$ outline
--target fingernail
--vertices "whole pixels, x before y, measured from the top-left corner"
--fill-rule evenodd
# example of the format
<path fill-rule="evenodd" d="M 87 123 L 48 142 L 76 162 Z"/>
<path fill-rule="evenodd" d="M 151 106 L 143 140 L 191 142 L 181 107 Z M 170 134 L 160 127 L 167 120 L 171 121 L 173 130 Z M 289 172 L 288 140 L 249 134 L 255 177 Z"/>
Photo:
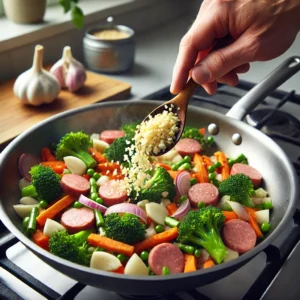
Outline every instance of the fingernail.
<path fill-rule="evenodd" d="M 209 81 L 210 77 L 210 73 L 208 69 L 203 65 L 200 64 L 200 65 L 194 67 L 192 71 L 192 76 L 195 81 L 199 84 L 203 84 Z"/>

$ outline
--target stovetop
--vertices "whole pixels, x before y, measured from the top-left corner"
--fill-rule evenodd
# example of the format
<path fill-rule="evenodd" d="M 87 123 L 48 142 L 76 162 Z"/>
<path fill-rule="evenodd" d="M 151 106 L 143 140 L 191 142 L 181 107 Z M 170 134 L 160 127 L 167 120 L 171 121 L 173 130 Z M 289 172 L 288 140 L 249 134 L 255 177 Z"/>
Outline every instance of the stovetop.
<path fill-rule="evenodd" d="M 170 295 L 160 296 L 155 299 L 168 300 L 251 300 L 255 299 L 272 300 L 281 299 L 290 300 L 299 299 L 300 289 L 297 276 L 300 272 L 300 201 L 298 201 L 297 209 L 293 219 L 279 238 L 271 245 L 245 265 L 230 275 L 222 279 L 203 287 Z M 87 286 L 65 276 L 47 265 L 26 248 L 11 234 L 5 228 L 0 221 L 0 299 L 26 299 L 30 300 L 49 299 L 80 299 L 121 300 L 126 298 L 115 293 Z M 264 100 L 245 121 L 250 123 L 267 134 L 282 147 L 293 163 L 300 179 L 300 127 L 298 122 L 300 118 L 300 95 L 296 95 L 293 91 L 287 92 L 278 90 Z M 208 96 L 203 89 L 199 88 L 191 100 L 189 105 L 194 105 L 220 112 L 224 114 L 254 85 L 248 82 L 242 81 L 236 88 L 220 85 L 217 94 L 213 96 Z M 173 97 L 169 92 L 169 87 L 144 97 L 144 99 L 163 100 L 168 100 Z M 292 114 L 294 118 L 286 120 L 285 113 Z M 265 115 L 274 115 L 271 119 L 266 119 Z M 134 299 L 149 299 L 146 297 L 138 297 Z"/>

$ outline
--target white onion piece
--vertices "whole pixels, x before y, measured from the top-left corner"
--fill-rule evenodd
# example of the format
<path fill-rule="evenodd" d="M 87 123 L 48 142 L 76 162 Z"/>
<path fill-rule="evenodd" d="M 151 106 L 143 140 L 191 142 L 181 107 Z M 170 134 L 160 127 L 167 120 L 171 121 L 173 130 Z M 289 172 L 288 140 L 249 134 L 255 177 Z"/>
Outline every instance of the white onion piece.
<path fill-rule="evenodd" d="M 107 209 L 107 207 L 96 202 L 81 194 L 79 198 L 78 199 L 79 202 L 88 207 L 94 209 L 98 210 L 103 213 L 105 213 Z"/>
<path fill-rule="evenodd" d="M 157 224 L 159 224 L 164 225 L 165 217 L 168 216 L 168 210 L 162 205 L 154 202 L 150 202 L 145 205 L 146 212 L 149 217 Z"/>
<path fill-rule="evenodd" d="M 23 178 L 19 180 L 19 189 L 21 190 L 25 187 L 31 184 L 31 181 L 30 181 L 25 178 Z"/>
<path fill-rule="evenodd" d="M 124 270 L 124 274 L 129 275 L 135 275 L 148 276 L 149 274 L 148 268 L 147 267 L 141 258 L 135 253 L 134 253 L 127 262 L 127 263 Z"/>
<path fill-rule="evenodd" d="M 96 183 L 98 187 L 99 187 L 105 183 L 106 182 L 110 180 L 110 178 L 108 176 L 104 175 L 102 176 L 98 179 Z"/>
<path fill-rule="evenodd" d="M 98 133 L 93 133 L 90 135 L 90 139 L 92 140 L 95 139 L 99 140 L 100 138 L 100 134 Z"/>
<path fill-rule="evenodd" d="M 93 252 L 90 263 L 90 267 L 93 268 L 106 271 L 113 271 L 118 269 L 122 265 L 120 261 L 117 257 L 112 254 L 105 252 L 99 251 L 95 251 L 97 252 Z"/>
<path fill-rule="evenodd" d="M 86 166 L 84 162 L 80 159 L 76 157 L 72 156 L 65 156 L 63 159 L 67 167 L 71 172 L 73 174 L 80 175 L 84 175 L 86 171 Z"/>
<path fill-rule="evenodd" d="M 180 154 L 176 154 L 173 158 L 172 160 L 172 164 L 174 164 L 180 162 L 183 158 Z"/>
<path fill-rule="evenodd" d="M 145 238 L 151 237 L 152 236 L 156 234 L 154 223 L 153 222 L 146 228 L 145 233 Z"/>
<path fill-rule="evenodd" d="M 263 199 L 265 198 L 254 197 L 251 197 L 252 202 L 256 205 L 258 204 L 262 204 L 263 203 Z"/>
<path fill-rule="evenodd" d="M 270 213 L 269 209 L 265 209 L 265 210 L 256 211 L 255 214 L 257 223 L 261 225 L 262 224 L 265 222 L 269 223 L 270 219 Z"/>
<path fill-rule="evenodd" d="M 27 197 L 22 197 L 19 202 L 20 202 L 20 204 L 28 205 L 32 205 L 39 204 L 39 201 L 34 198 L 26 196 Z"/>
<path fill-rule="evenodd" d="M 227 201 L 229 200 L 225 201 L 230 205 L 233 210 L 237 215 L 240 219 L 247 221 L 249 220 L 249 216 L 245 209 L 244 208 L 240 203 L 232 201 Z"/>
<path fill-rule="evenodd" d="M 43 231 L 43 233 L 49 237 L 51 237 L 54 232 L 64 230 L 65 228 L 64 226 L 57 222 L 51 219 L 47 218 Z"/>
<path fill-rule="evenodd" d="M 263 198 L 267 197 L 268 193 L 267 191 L 262 188 L 257 188 L 259 189 L 255 190 L 255 197 L 259 198 Z"/>
<path fill-rule="evenodd" d="M 97 139 L 93 138 L 92 140 L 93 144 L 93 147 L 97 150 L 95 151 L 100 151 L 98 152 L 103 153 L 109 146 L 109 144 L 104 141 Z"/>
<path fill-rule="evenodd" d="M 183 201 L 180 205 L 176 211 L 171 217 L 178 218 L 182 217 L 186 215 L 190 209 L 191 205 L 190 207 L 190 202 L 187 198 L 187 200 Z"/>
<path fill-rule="evenodd" d="M 165 207 L 171 203 L 172 202 L 168 199 L 162 199 L 161 201 L 161 205 L 163 205 Z"/>
<path fill-rule="evenodd" d="M 263 199 L 263 203 L 266 202 L 272 202 L 272 198 L 270 197 L 266 197 L 264 198 Z"/>
<path fill-rule="evenodd" d="M 175 184 L 178 191 L 181 196 L 186 195 L 187 195 L 189 190 L 191 186 L 190 181 L 191 177 L 189 172 L 185 171 L 183 171 L 178 174 L 175 179 Z"/>
<path fill-rule="evenodd" d="M 227 247 L 227 252 L 228 252 L 226 257 L 225 257 L 223 262 L 225 263 L 235 259 L 239 257 L 239 253 L 235 251 L 228 248 Z"/>
<path fill-rule="evenodd" d="M 116 204 L 111 206 L 106 210 L 105 215 L 106 216 L 111 213 L 129 213 L 134 215 L 138 217 L 146 223 L 147 223 L 147 216 L 144 210 L 138 206 L 134 204 L 128 203 L 119 203 L 121 204 Z"/>

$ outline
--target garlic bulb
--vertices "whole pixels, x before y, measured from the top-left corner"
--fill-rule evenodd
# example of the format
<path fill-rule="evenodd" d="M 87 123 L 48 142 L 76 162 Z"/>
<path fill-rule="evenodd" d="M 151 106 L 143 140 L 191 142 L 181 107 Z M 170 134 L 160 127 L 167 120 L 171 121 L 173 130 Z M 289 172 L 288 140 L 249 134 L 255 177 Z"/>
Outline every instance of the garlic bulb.
<path fill-rule="evenodd" d="M 14 84 L 13 90 L 15 95 L 25 104 L 33 105 L 34 106 L 38 106 L 44 103 L 47 104 L 51 103 L 55 100 L 58 95 L 60 90 L 60 86 L 56 78 L 51 74 L 43 68 L 43 57 L 44 47 L 38 44 L 35 48 L 33 63 L 32 68 L 26 71 L 20 75 L 17 79 Z"/>
<path fill-rule="evenodd" d="M 62 88 L 68 88 L 69 91 L 74 92 L 78 90 L 79 88 L 83 86 L 86 79 L 86 74 L 84 66 L 72 56 L 71 47 L 65 46 L 63 52 L 63 56 L 59 61 L 54 64 L 50 71 L 57 79 L 60 84 Z"/>

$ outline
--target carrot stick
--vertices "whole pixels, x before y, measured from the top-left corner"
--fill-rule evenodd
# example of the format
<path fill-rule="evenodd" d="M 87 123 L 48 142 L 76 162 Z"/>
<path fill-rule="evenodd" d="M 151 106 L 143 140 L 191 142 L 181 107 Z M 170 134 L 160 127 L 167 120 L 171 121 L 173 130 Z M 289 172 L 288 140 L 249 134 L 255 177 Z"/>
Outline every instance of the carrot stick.
<path fill-rule="evenodd" d="M 65 168 L 66 170 L 67 168 L 67 167 L 63 161 L 58 161 L 54 160 L 56 161 L 45 161 L 40 163 L 44 166 L 47 166 L 51 168 L 56 174 L 62 174 Z"/>
<path fill-rule="evenodd" d="M 74 197 L 70 195 L 67 195 L 62 198 L 46 209 L 40 213 L 40 214 L 36 219 L 37 223 L 42 226 L 46 224 L 45 223 L 48 218 L 52 219 L 53 218 L 59 213 L 69 206 L 75 201 L 75 197 Z"/>
<path fill-rule="evenodd" d="M 221 167 L 222 180 L 224 180 L 228 178 L 230 174 L 229 173 L 230 168 L 229 167 L 226 155 L 223 152 L 219 151 L 217 152 L 214 153 L 214 154 L 217 160 L 218 161 L 220 162 L 222 166 Z"/>
<path fill-rule="evenodd" d="M 131 245 L 126 244 L 122 242 L 118 241 L 99 235 L 100 234 L 91 233 L 88 238 L 88 242 L 91 246 L 104 248 L 105 249 L 109 251 L 115 252 L 126 255 L 127 256 L 131 256 L 134 252 L 134 247 Z"/>
<path fill-rule="evenodd" d="M 196 263 L 196 258 L 195 256 L 191 254 L 186 254 L 185 252 L 184 257 L 184 273 L 193 272 L 197 270 Z"/>
<path fill-rule="evenodd" d="M 104 162 L 106 163 L 101 163 L 97 165 L 96 170 L 96 171 L 100 173 L 103 172 L 109 171 L 112 172 L 115 170 L 119 171 L 121 170 L 120 168 L 120 164 L 112 162 Z"/>
<path fill-rule="evenodd" d="M 167 164 L 160 162 L 155 162 L 154 164 L 158 165 L 158 166 L 162 167 L 168 171 L 171 170 L 171 167 Z"/>
<path fill-rule="evenodd" d="M 207 168 L 212 165 L 213 165 L 213 163 L 210 158 L 210 157 L 203 155 L 202 157 L 203 159 L 204 164 L 205 162 L 206 168 Z"/>
<path fill-rule="evenodd" d="M 233 219 L 238 219 L 238 218 L 237 214 L 233 211 L 222 211 L 222 212 L 225 217 L 225 222 L 226 222 Z"/>
<path fill-rule="evenodd" d="M 194 156 L 194 159 L 193 159 L 198 171 L 196 174 L 197 174 L 197 178 L 200 183 L 204 183 L 204 182 L 208 183 L 209 182 L 208 177 L 207 171 L 202 157 L 200 154 L 196 153 Z"/>
<path fill-rule="evenodd" d="M 48 251 L 49 251 L 49 237 L 42 232 L 41 230 L 37 229 L 35 233 L 32 236 L 32 238 L 35 244 L 36 244 L 42 248 Z"/>
<path fill-rule="evenodd" d="M 56 157 L 52 154 L 51 150 L 47 147 L 46 147 L 42 148 L 41 154 L 42 156 L 42 161 L 56 161 Z"/>
<path fill-rule="evenodd" d="M 203 135 L 205 135 L 206 129 L 204 128 L 199 128 L 199 133 Z"/>
<path fill-rule="evenodd" d="M 173 202 L 171 203 L 166 206 L 166 208 L 168 211 L 169 216 L 171 216 L 176 212 L 178 208 L 176 204 L 176 203 Z"/>
<path fill-rule="evenodd" d="M 249 221 L 248 221 L 250 225 L 251 225 L 255 232 L 258 238 L 259 237 L 263 237 L 263 233 L 262 233 L 258 224 L 256 220 L 255 211 L 254 209 L 248 207 L 244 207 L 247 212 L 249 216 Z"/>
<path fill-rule="evenodd" d="M 183 171 L 179 170 L 181 171 L 168 170 L 168 172 L 173 179 L 175 180 L 176 176 L 181 172 Z"/>
<path fill-rule="evenodd" d="M 215 265 L 215 261 L 214 263 L 213 259 L 209 258 L 208 260 L 204 262 L 203 267 L 203 269 L 209 268 L 214 266 Z"/>
<path fill-rule="evenodd" d="M 145 250 L 152 248 L 157 245 L 164 242 L 169 242 L 177 238 L 178 236 L 178 229 L 179 228 L 175 227 L 160 233 L 159 233 L 147 238 L 144 240 L 134 245 L 134 251 L 135 253 L 139 253 Z"/>
<path fill-rule="evenodd" d="M 107 161 L 105 157 L 104 158 L 103 154 L 95 150 L 97 149 L 93 148 L 89 148 L 89 150 L 88 148 L 89 152 L 96 161 L 98 164 L 103 163 Z"/>

